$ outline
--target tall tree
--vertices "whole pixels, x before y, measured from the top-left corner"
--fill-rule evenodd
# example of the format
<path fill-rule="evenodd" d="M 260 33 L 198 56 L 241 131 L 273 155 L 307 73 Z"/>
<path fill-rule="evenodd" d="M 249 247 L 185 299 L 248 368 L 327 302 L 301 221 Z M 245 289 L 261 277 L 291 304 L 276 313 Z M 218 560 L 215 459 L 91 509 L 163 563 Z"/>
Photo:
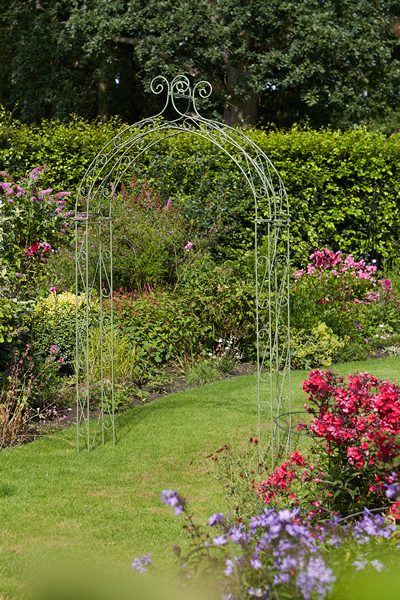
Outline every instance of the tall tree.
<path fill-rule="evenodd" d="M 3 59 L 0 71 L 0 101 L 9 107 L 16 103 L 22 120 L 37 121 L 44 117 L 66 118 L 71 111 L 89 118 L 99 113 L 104 122 L 114 113 L 131 122 L 154 112 L 156 102 L 148 93 L 151 78 L 162 73 L 169 77 L 185 72 L 194 81 L 205 78 L 212 82 L 216 98 L 203 107 L 207 114 L 219 115 L 229 124 L 243 126 L 273 122 L 283 127 L 305 119 L 316 127 L 330 124 L 338 128 L 388 119 L 398 104 L 400 84 L 400 61 L 399 36 L 400 0 L 214 0 L 57 0 L 0 0 L 0 47 Z"/>

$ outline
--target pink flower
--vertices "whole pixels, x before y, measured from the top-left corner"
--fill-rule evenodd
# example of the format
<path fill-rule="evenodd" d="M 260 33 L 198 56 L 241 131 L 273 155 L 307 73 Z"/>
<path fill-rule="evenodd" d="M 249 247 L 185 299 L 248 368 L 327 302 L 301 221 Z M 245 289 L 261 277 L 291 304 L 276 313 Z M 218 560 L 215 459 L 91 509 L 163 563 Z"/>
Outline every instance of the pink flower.
<path fill-rule="evenodd" d="M 188 241 L 184 248 L 186 252 L 190 252 L 191 251 L 193 247 L 193 243 L 189 241 Z"/>
<path fill-rule="evenodd" d="M 48 167 L 44 166 L 41 166 L 34 168 L 27 176 L 35 182 L 37 181 L 44 171 L 48 169 Z"/>
<path fill-rule="evenodd" d="M 49 292 L 53 293 L 51 292 L 53 292 L 57 294 L 59 291 L 57 287 L 51 287 L 50 289 L 49 287 Z"/>
<path fill-rule="evenodd" d="M 13 182 L 14 181 L 13 177 L 8 174 L 8 173 L 4 171 L 0 171 L 0 176 L 4 177 L 4 178 L 8 179 Z"/>
<path fill-rule="evenodd" d="M 43 250 L 43 252 L 51 252 L 52 249 L 50 245 L 46 242 L 42 242 L 40 245 L 40 246 Z"/>
<path fill-rule="evenodd" d="M 382 282 L 382 286 L 387 290 L 385 291 L 390 291 L 392 286 L 391 280 L 387 279 L 386 279 Z"/>
<path fill-rule="evenodd" d="M 29 256 L 33 256 L 35 252 L 37 252 L 39 248 L 39 243 L 36 243 L 29 247 L 28 251 L 25 252 L 25 255 Z"/>

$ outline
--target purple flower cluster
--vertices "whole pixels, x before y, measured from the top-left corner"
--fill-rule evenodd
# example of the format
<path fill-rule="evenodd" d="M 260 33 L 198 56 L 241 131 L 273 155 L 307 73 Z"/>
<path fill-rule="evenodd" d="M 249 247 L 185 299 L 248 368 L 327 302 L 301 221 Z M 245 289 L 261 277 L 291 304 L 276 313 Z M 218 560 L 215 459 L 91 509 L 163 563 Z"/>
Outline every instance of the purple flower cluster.
<path fill-rule="evenodd" d="M 379 514 L 373 515 L 366 507 L 363 514 L 363 518 L 356 522 L 353 530 L 353 534 L 359 544 L 368 544 L 371 537 L 381 537 L 387 539 L 396 530 L 396 526 L 392 524 L 386 524 L 385 518 Z"/>
<path fill-rule="evenodd" d="M 356 571 L 365 569 L 369 565 L 378 572 L 385 569 L 384 564 L 369 553 L 358 555 L 359 545 L 370 544 L 374 537 L 381 548 L 382 539 L 388 539 L 396 529 L 394 525 L 388 524 L 384 517 L 364 509 L 363 517 L 352 525 L 337 516 L 314 528 L 306 517 L 298 508 L 278 510 L 266 507 L 263 512 L 251 517 L 248 528 L 239 520 L 235 522 L 229 513 L 226 518 L 222 512 L 215 513 L 208 519 L 208 526 L 217 530 L 210 544 L 208 532 L 203 546 L 199 542 L 202 535 L 199 527 L 194 524 L 191 517 L 185 514 L 186 528 L 196 545 L 196 552 L 190 551 L 186 557 L 181 554 L 181 549 L 175 545 L 174 550 L 181 562 L 181 576 L 190 577 L 195 576 L 204 560 L 208 562 L 215 575 L 215 582 L 219 586 L 222 600 L 236 600 L 239 596 L 266 599 L 288 597 L 323 600 L 331 591 L 336 578 L 332 568 L 325 560 L 324 551 L 329 546 L 336 548 L 344 547 L 352 549 L 353 561 L 346 564 Z M 185 500 L 175 491 L 165 489 L 162 493 L 162 502 L 174 509 L 176 515 L 185 511 Z M 145 572 L 151 555 L 144 555 L 135 559 L 131 566 L 140 572 Z"/>
<path fill-rule="evenodd" d="M 390 477 L 389 478 L 389 482 L 388 484 L 384 484 L 384 487 L 386 487 L 386 494 L 387 498 L 392 499 L 396 498 L 400 496 L 400 484 L 397 480 L 397 473 L 393 472 L 392 472 Z"/>
<path fill-rule="evenodd" d="M 184 508 L 185 502 L 184 498 L 181 497 L 176 491 L 170 490 L 163 490 L 161 497 L 162 502 L 167 506 L 171 506 L 174 510 L 175 515 L 181 514 Z"/>
<path fill-rule="evenodd" d="M 147 571 L 147 566 L 152 563 L 151 558 L 150 560 L 151 554 L 152 553 L 147 553 L 149 554 L 144 554 L 137 557 L 134 560 L 131 564 L 132 569 L 134 569 L 140 573 L 143 573 Z"/>

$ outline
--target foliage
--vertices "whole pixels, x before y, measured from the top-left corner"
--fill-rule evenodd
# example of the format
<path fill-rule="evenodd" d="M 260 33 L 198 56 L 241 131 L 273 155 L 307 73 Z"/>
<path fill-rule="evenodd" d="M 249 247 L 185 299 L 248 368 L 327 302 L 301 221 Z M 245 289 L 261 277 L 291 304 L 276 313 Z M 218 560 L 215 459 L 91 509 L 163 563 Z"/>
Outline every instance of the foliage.
<path fill-rule="evenodd" d="M 114 293 L 114 322 L 130 339 L 134 345 L 145 353 L 145 361 L 149 368 L 156 367 L 172 358 L 186 354 L 199 354 L 207 340 L 211 328 L 207 323 L 205 319 L 195 313 L 191 304 L 182 296 L 175 296 L 165 290 L 154 287 L 146 286 L 141 293 L 136 292 L 126 293 L 122 291 Z M 106 305 L 107 311 L 111 308 Z"/>
<path fill-rule="evenodd" d="M 286 132 L 280 131 L 252 130 L 248 132 L 249 139 L 258 145 L 272 161 L 281 175 L 288 194 L 291 218 L 291 256 L 294 263 L 303 267 L 306 257 L 316 248 L 329 247 L 357 257 L 363 257 L 374 185 L 376 180 L 376 250 L 380 260 L 385 257 L 392 261 L 399 257 L 399 216 L 400 162 L 397 136 L 390 137 L 360 129 L 352 131 L 312 130 L 294 128 Z M 254 199 L 233 162 L 227 161 L 226 153 L 204 140 L 188 133 L 159 143 L 142 157 L 135 171 L 139 181 L 147 175 L 150 185 L 161 191 L 161 202 L 165 205 L 170 197 L 179 207 L 188 224 L 195 224 L 199 235 L 206 234 L 215 223 L 219 223 L 220 248 L 225 254 L 228 247 L 253 249 Z M 121 125 L 114 122 L 106 126 L 74 120 L 69 125 L 45 121 L 40 128 L 9 122 L 4 114 L 0 126 L 0 166 L 15 177 L 23 175 L 37 164 L 46 164 L 49 168 L 42 179 L 56 189 L 70 189 L 73 200 L 85 171 L 95 156 L 112 137 L 121 131 Z M 265 204 L 260 200 L 259 215 L 267 214 Z M 124 139 L 134 132 L 127 130 Z"/>
<path fill-rule="evenodd" d="M 307 332 L 303 329 L 298 331 L 292 328 L 290 333 L 291 337 L 291 364 L 292 368 L 303 369 L 309 369 L 318 366 L 322 366 L 329 367 L 336 358 L 341 349 L 345 347 L 346 340 L 341 340 L 333 334 L 332 330 L 324 323 L 320 323 L 319 325 L 311 329 L 311 332 Z"/>
<path fill-rule="evenodd" d="M 222 340 L 228 341 L 235 340 L 235 346 L 245 349 L 247 353 L 254 354 L 255 332 L 254 326 L 255 320 L 255 289 L 253 256 L 249 253 L 239 258 L 233 257 L 229 260 L 217 264 L 208 253 L 199 254 L 186 271 L 179 284 L 178 293 L 187 298 L 196 313 L 206 320 L 211 329 L 209 348 L 214 356 L 221 355 L 222 350 L 219 346 Z M 242 356 L 242 351 L 237 350 L 233 354 L 238 353 Z"/>
<path fill-rule="evenodd" d="M 336 363 L 344 363 L 354 361 L 366 360 L 368 356 L 368 352 L 373 346 L 358 341 L 350 340 L 337 352 L 336 359 Z"/>
<path fill-rule="evenodd" d="M 378 279 L 376 265 L 367 265 L 364 260 L 356 261 L 352 255 L 343 258 L 342 253 L 325 249 L 315 251 L 310 257 L 311 261 L 306 268 L 294 272 L 294 284 L 291 290 L 291 323 L 295 328 L 302 326 L 306 331 L 319 321 L 325 322 L 335 334 L 341 336 L 345 344 L 339 345 L 332 349 L 338 360 L 350 359 L 355 356 L 361 357 L 366 354 L 366 344 L 373 348 L 386 346 L 389 337 L 399 331 L 400 321 L 400 295 L 390 279 Z M 296 365 L 297 353 L 296 328 L 294 334 L 294 360 Z M 307 352 L 305 347 L 300 349 L 300 353 Z"/>
<path fill-rule="evenodd" d="M 35 319 L 34 322 L 34 336 L 36 340 L 38 351 L 47 354 L 52 345 L 56 345 L 64 357 L 66 365 L 72 367 L 75 358 L 76 348 L 76 303 L 78 306 L 78 314 L 80 319 L 86 319 L 86 300 L 82 297 L 76 297 L 76 295 L 70 292 L 58 293 L 55 291 L 45 298 L 39 298 L 34 310 Z M 90 306 L 89 315 L 89 323 L 91 327 L 98 323 L 99 313 L 99 306 L 93 301 Z"/>
<path fill-rule="evenodd" d="M 4 282 L 12 288 L 13 294 L 25 299 L 43 292 L 43 288 L 47 282 L 47 271 L 48 257 L 58 245 L 66 241 L 72 224 L 68 219 L 72 213 L 65 211 L 66 202 L 65 197 L 69 196 L 71 192 L 59 192 L 51 196 L 53 189 L 38 190 L 35 186 L 47 167 L 36 167 L 18 183 L 12 176 L 2 170 L 0 174 L 5 181 L 0 181 L 0 195 L 3 199 L 2 208 L 2 259 L 1 269 Z"/>
<path fill-rule="evenodd" d="M 169 198 L 164 207 L 161 205 L 160 192 L 156 193 L 148 184 L 146 177 L 139 193 L 135 191 L 139 184 L 133 172 L 132 180 L 129 185 L 121 184 L 121 193 L 115 193 L 113 199 L 113 278 L 115 289 L 126 288 L 130 291 L 139 290 L 150 284 L 162 285 L 166 283 L 174 284 L 180 275 L 180 271 L 185 270 L 195 252 L 193 248 L 193 243 L 189 241 L 190 229 L 181 215 L 178 206 Z M 91 235 L 91 242 L 96 248 L 98 243 L 96 232 Z M 108 247 L 110 234 L 105 232 L 102 243 Z M 108 214 L 109 206 L 104 206 L 104 213 Z"/>
<path fill-rule="evenodd" d="M 304 382 L 303 387 L 312 406 L 305 405 L 306 410 L 314 416 L 310 426 L 298 425 L 324 441 L 324 445 L 319 446 L 320 460 L 325 477 L 329 479 L 332 496 L 330 504 L 331 508 L 344 514 L 356 512 L 366 504 L 370 508 L 381 506 L 390 477 L 390 465 L 399 452 L 399 447 L 393 438 L 400 433 L 400 389 L 396 384 L 382 381 L 367 373 L 348 375 L 348 384 L 344 385 L 342 378 L 331 371 L 311 371 L 308 380 Z"/>
<path fill-rule="evenodd" d="M 8 366 L 1 378 L 0 405 L 0 447 L 12 446 L 16 443 L 25 439 L 29 428 L 35 418 L 44 418 L 43 411 L 48 415 L 50 405 L 54 404 L 57 397 L 56 387 L 58 382 L 58 372 L 64 361 L 56 346 L 51 347 L 49 355 L 43 360 L 35 355 L 34 350 L 28 343 L 21 353 L 14 349 L 12 362 Z"/>
<path fill-rule="evenodd" d="M 112 377 L 111 358 L 111 347 L 113 347 L 113 371 L 115 383 L 124 383 L 129 380 L 133 380 L 137 374 L 138 368 L 138 362 L 136 349 L 132 345 L 128 337 L 119 330 L 114 328 L 112 339 L 110 329 L 106 327 L 101 331 L 100 326 L 92 328 L 90 333 L 89 344 L 89 364 L 93 366 L 92 373 L 95 381 L 100 381 L 101 370 L 104 380 L 111 381 Z M 103 361 L 101 364 L 101 352 L 103 352 Z"/>
<path fill-rule="evenodd" d="M 0 344 L 4 344 L 5 341 L 9 343 L 13 340 L 12 339 L 17 333 L 15 326 L 13 328 L 13 322 L 17 312 L 16 309 L 15 302 L 11 299 L 7 297 L 1 296 L 0 299 Z"/>
<path fill-rule="evenodd" d="M 384 5 L 376 0 L 349 0 L 339 4 L 331 0 L 321 3 L 305 0 L 300 3 L 251 0 L 240 4 L 228 0 L 212 3 L 202 0 L 195 5 L 187 0 L 162 1 L 124 0 L 114 4 L 103 0 L 88 0 L 82 5 L 69 0 L 46 0 L 33 4 L 27 0 L 2 1 L 0 8 L 0 44 L 4 65 L 0 73 L 3 91 L 0 100 L 9 107 L 16 106 L 16 113 L 25 121 L 39 121 L 43 118 L 67 118 L 72 111 L 89 119 L 99 113 L 104 121 L 112 114 L 121 114 L 130 121 L 155 112 L 156 101 L 143 94 L 148 91 L 150 79 L 161 72 L 169 77 L 186 72 L 195 82 L 205 78 L 212 82 L 217 97 L 204 105 L 205 114 L 220 113 L 228 124 L 252 124 L 274 122 L 283 127 L 307 118 L 317 127 L 330 123 L 342 127 L 378 120 L 387 121 L 396 108 L 399 84 L 398 4 L 393 0 Z"/>
<path fill-rule="evenodd" d="M 15 298 L 10 298 L 8 289 L 3 289 L 0 294 L 0 372 L 2 372 L 10 362 L 13 349 L 21 350 L 31 339 L 32 321 L 32 301 L 22 301 Z"/>
<path fill-rule="evenodd" d="M 269 598 L 276 600 L 283 597 L 324 598 L 332 589 L 337 577 L 332 568 L 334 565 L 339 576 L 347 572 L 368 568 L 379 572 L 392 565 L 392 554 L 396 543 L 395 526 L 379 515 L 374 515 L 365 509 L 362 518 L 350 525 L 341 523 L 338 518 L 325 522 L 322 527 L 313 528 L 298 508 L 279 510 L 271 508 L 252 516 L 247 526 L 228 515 L 226 518 L 222 512 L 214 513 L 208 520 L 207 533 L 194 522 L 193 516 L 188 513 L 186 500 L 174 490 L 164 490 L 161 496 L 162 502 L 173 508 L 175 515 L 183 514 L 185 529 L 190 538 L 189 551 L 185 552 L 178 546 L 172 545 L 180 566 L 180 579 L 185 585 L 196 584 L 208 590 L 208 594 L 224 598 Z M 131 567 L 140 573 L 144 573 L 152 564 L 151 553 L 135 558 Z M 343 556 L 350 560 L 351 569 L 343 565 Z M 383 557 L 387 565 L 381 561 Z"/>

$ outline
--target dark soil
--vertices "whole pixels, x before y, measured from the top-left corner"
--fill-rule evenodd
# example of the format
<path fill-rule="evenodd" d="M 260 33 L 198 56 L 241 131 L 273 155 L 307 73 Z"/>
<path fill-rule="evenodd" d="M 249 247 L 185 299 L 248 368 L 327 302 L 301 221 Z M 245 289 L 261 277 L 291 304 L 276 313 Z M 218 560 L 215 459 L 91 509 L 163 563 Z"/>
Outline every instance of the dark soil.
<path fill-rule="evenodd" d="M 373 354 L 368 355 L 367 359 L 376 359 L 387 358 L 391 356 L 390 353 L 384 352 L 384 350 L 380 349 L 375 349 L 373 353 Z"/>

